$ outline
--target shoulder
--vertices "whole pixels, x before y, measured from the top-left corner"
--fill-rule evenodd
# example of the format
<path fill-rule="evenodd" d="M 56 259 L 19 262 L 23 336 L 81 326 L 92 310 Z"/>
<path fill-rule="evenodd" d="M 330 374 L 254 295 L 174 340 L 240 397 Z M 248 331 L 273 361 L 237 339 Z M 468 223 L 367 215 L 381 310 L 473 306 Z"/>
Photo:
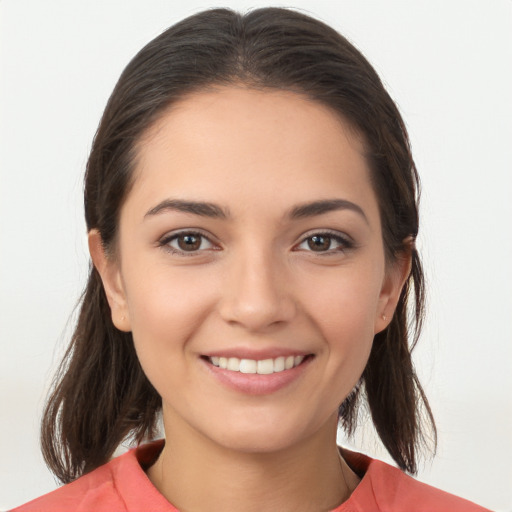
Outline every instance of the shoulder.
<path fill-rule="evenodd" d="M 75 510 L 86 510 L 93 507 L 100 512 L 107 509 L 121 511 L 126 510 L 119 496 L 114 483 L 115 462 L 112 461 L 107 464 L 76 480 L 13 510 L 17 512 L 40 512 L 53 511 L 57 512 Z"/>
<path fill-rule="evenodd" d="M 343 451 L 343 455 L 356 472 L 363 474 L 362 480 L 346 504 L 349 508 L 340 508 L 338 512 L 371 510 L 387 512 L 488 512 L 488 510 L 471 502 L 416 480 L 397 468 L 380 461 L 371 459 L 363 455 Z"/>
<path fill-rule="evenodd" d="M 68 512 L 72 510 L 79 512 L 129 512 L 137 510 L 145 510 L 149 506 L 151 510 L 166 512 L 176 512 L 175 508 L 161 495 L 148 479 L 143 468 L 161 449 L 162 443 L 157 443 L 146 445 L 130 451 L 76 480 L 13 510 L 12 512 Z"/>

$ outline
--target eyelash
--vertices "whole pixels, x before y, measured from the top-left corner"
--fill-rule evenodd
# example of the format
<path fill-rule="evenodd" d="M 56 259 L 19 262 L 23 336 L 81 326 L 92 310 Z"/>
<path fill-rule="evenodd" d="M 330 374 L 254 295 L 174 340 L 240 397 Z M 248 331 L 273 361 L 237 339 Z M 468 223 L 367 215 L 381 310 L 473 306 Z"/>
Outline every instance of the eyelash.
<path fill-rule="evenodd" d="M 315 232 L 308 234 L 302 238 L 301 242 L 294 247 L 295 250 L 302 250 L 298 247 L 306 243 L 314 237 L 318 237 L 329 238 L 332 244 L 333 241 L 339 245 L 339 247 L 333 248 L 329 247 L 327 250 L 323 251 L 306 250 L 306 252 L 316 253 L 322 256 L 326 256 L 344 252 L 349 250 L 355 248 L 355 244 L 348 236 L 344 236 L 340 233 L 336 231 L 325 230 L 320 232 Z"/>
<path fill-rule="evenodd" d="M 219 247 L 214 244 L 208 236 L 201 232 L 197 231 L 182 231 L 180 232 L 171 234 L 162 238 L 158 243 L 159 246 L 173 254 L 186 257 L 195 256 L 205 250 L 219 250 Z M 326 230 L 327 231 L 315 232 L 308 234 L 302 238 L 300 242 L 292 248 L 296 251 L 302 250 L 324 256 L 331 255 L 344 252 L 354 248 L 355 244 L 350 238 L 341 235 L 339 232 Z M 336 249 L 330 247 L 324 251 L 317 251 L 304 249 L 300 249 L 300 246 L 306 243 L 314 237 L 327 238 L 331 241 L 330 246 L 333 241 L 339 245 Z M 196 250 L 188 251 L 173 247 L 170 244 L 180 238 L 187 236 L 196 237 L 200 239 L 200 247 Z M 205 240 L 212 246 L 205 249 L 200 248 Z"/>
<path fill-rule="evenodd" d="M 214 243 L 210 239 L 210 238 L 203 233 L 198 231 L 181 231 L 181 232 L 170 234 L 172 235 L 164 236 L 158 243 L 158 245 L 172 254 L 183 256 L 187 257 L 196 255 L 202 251 L 207 250 L 217 250 Z M 189 236 L 196 237 L 200 239 L 200 247 L 205 240 L 212 246 L 207 249 L 199 249 L 191 251 L 187 251 L 177 248 L 170 246 L 171 242 L 177 240 L 181 237 L 186 237 L 184 236 Z"/>

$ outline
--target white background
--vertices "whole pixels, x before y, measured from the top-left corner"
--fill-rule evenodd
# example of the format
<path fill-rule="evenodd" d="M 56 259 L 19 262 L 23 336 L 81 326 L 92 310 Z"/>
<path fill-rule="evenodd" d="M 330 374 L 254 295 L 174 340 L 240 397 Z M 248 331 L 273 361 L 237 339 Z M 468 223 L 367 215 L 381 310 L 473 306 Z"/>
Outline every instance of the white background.
<path fill-rule="evenodd" d="M 440 442 L 437 458 L 423 468 L 418 478 L 499 511 L 512 511 L 512 101 L 512 2 L 508 0 L 382 0 L 296 1 L 292 4 L 328 22 L 353 41 L 376 67 L 402 112 L 411 134 L 413 149 L 423 183 L 421 247 L 428 279 L 430 305 L 427 327 L 416 354 L 416 362 L 438 421 Z M 126 63 L 147 42 L 177 20 L 213 4 L 191 0 L 175 2 L 160 0 L 0 0 L 0 62 L 1 66 L 0 157 L 0 509 L 9 508 L 52 489 L 56 485 L 43 463 L 38 449 L 38 423 L 48 382 L 69 336 L 68 320 L 87 276 L 86 234 L 82 214 L 82 175 L 92 137 L 109 94 Z M 380 457 L 386 457 L 367 434 L 354 440 L 355 448 Z M 243 9 L 267 3 L 225 0 L 222 5 Z"/>

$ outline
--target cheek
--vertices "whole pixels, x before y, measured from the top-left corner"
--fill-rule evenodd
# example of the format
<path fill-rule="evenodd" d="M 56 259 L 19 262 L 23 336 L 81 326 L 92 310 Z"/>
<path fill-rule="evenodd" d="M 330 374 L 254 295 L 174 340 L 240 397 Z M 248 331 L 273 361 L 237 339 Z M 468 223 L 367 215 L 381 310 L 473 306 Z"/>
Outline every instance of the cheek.
<path fill-rule="evenodd" d="M 307 308 L 322 326 L 322 330 L 326 330 L 326 338 L 331 339 L 334 334 L 341 338 L 345 335 L 360 333 L 364 338 L 373 338 L 375 316 L 376 316 L 378 309 L 382 278 L 383 272 L 378 269 L 367 268 L 363 272 L 356 269 L 346 269 L 342 272 L 334 273 L 330 276 L 325 276 L 322 282 L 317 282 L 315 286 L 308 286 L 303 295 L 308 304 Z"/>
<path fill-rule="evenodd" d="M 332 379 L 336 382 L 335 386 L 340 390 L 339 398 L 343 399 L 360 377 L 368 360 L 374 337 L 374 324 L 379 302 L 381 275 L 378 269 L 374 274 L 370 268 L 363 272 L 344 272 L 336 277 L 324 282 L 324 286 L 318 286 L 310 289 L 308 296 L 308 309 L 313 320 L 325 343 L 325 350 L 329 353 L 326 371 L 326 379 Z"/>
<path fill-rule="evenodd" d="M 187 343 L 210 310 L 215 299 L 213 295 L 215 288 L 207 280 L 194 278 L 186 272 L 173 272 L 167 268 L 151 269 L 145 268 L 143 279 L 138 279 L 133 275 L 128 275 L 126 281 L 126 294 L 132 331 L 137 350 L 141 353 L 157 347 L 163 358 L 166 352 L 181 350 Z"/>
<path fill-rule="evenodd" d="M 193 388 L 194 383 L 187 369 L 187 363 L 192 361 L 193 353 L 190 349 L 196 332 L 211 308 L 212 299 L 206 287 L 198 291 L 199 283 L 178 275 L 172 275 L 167 271 L 152 272 L 148 270 L 144 280 L 132 281 L 133 288 L 127 287 L 127 297 L 134 345 L 139 361 L 146 376 L 164 400 L 176 400 L 176 389 Z"/>

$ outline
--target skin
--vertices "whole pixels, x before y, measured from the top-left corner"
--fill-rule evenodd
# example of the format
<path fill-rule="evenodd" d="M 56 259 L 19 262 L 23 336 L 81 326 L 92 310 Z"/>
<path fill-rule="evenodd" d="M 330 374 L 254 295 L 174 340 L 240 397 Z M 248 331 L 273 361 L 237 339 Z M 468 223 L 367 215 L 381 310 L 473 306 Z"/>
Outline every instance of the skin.
<path fill-rule="evenodd" d="M 102 277 L 116 327 L 131 332 L 143 370 L 162 397 L 166 446 L 147 474 L 161 493 L 182 511 L 278 510 L 309 511 L 330 510 L 347 499 L 360 480 L 339 456 L 336 444 L 337 408 L 359 380 L 369 356 L 374 334 L 387 327 L 409 269 L 407 257 L 391 265 L 385 262 L 378 205 L 372 188 L 362 142 L 333 111 L 300 95 L 283 91 L 259 91 L 235 86 L 200 92 L 184 99 L 167 111 L 139 142 L 134 185 L 121 209 L 118 241 L 114 256 L 104 254 L 99 233 L 93 230 L 89 237 L 92 258 Z M 243 393 L 218 381 L 204 355 L 240 349 L 258 354 L 281 350 L 310 355 L 298 377 L 274 392 L 258 394 Z M 226 213 L 226 219 L 156 207 L 168 199 L 214 203 Z M 356 206 L 291 219 L 289 213 L 300 204 L 340 198 Z M 191 251 L 180 250 L 180 239 L 172 236 L 184 231 L 205 234 Z M 316 246 L 311 237 L 316 234 L 322 237 Z"/>

